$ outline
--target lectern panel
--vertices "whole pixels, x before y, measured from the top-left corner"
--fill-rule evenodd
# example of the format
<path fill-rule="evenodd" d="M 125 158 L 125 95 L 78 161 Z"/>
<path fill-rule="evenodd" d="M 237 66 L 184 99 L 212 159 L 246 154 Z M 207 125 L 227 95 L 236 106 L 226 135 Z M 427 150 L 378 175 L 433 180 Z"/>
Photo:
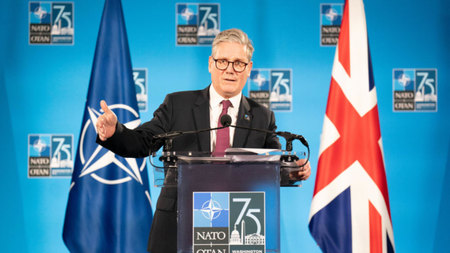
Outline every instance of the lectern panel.
<path fill-rule="evenodd" d="M 255 253 L 278 252 L 280 243 L 279 218 L 280 212 L 279 207 L 280 163 L 222 163 L 218 162 L 213 164 L 194 164 L 182 163 L 178 164 L 178 253 L 203 252 L 247 252 L 242 250 L 248 250 Z"/>

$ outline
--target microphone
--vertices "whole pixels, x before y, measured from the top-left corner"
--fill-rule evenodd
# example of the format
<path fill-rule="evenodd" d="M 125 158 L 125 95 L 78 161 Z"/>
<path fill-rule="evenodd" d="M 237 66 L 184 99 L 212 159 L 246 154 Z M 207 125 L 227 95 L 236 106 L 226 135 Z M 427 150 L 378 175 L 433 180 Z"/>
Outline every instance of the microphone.
<path fill-rule="evenodd" d="M 222 123 L 222 126 L 226 127 L 230 126 L 232 121 L 231 117 L 227 114 L 226 114 L 222 115 L 222 116 L 220 120 L 221 125 Z"/>

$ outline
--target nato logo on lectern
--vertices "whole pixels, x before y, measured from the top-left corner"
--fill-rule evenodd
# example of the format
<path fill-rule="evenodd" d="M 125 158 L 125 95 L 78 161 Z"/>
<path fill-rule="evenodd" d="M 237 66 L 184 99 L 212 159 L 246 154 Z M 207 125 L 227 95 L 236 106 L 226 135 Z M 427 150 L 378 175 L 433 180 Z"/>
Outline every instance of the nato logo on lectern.
<path fill-rule="evenodd" d="M 270 109 L 277 112 L 288 112 L 292 111 L 292 105 L 293 101 L 292 94 L 292 70 L 288 69 L 251 69 L 250 77 L 247 81 L 248 92 L 248 96 L 258 102 Z"/>
<path fill-rule="evenodd" d="M 321 41 L 320 46 L 333 46 L 337 45 L 339 37 L 341 23 L 342 21 L 344 4 L 320 4 L 320 19 L 321 21 L 320 25 L 321 33 L 320 31 L 321 37 Z"/>
<path fill-rule="evenodd" d="M 69 134 L 29 134 L 28 139 L 28 178 L 42 177 L 51 178 L 64 177 L 69 177 L 72 175 L 73 167 L 73 135 Z"/>
<path fill-rule="evenodd" d="M 62 45 L 74 45 L 74 6 L 73 2 L 29 2 L 29 44 L 39 44 Z"/>
<path fill-rule="evenodd" d="M 266 243 L 265 232 L 265 197 L 264 192 L 193 192 L 193 252 L 209 252 L 234 253 L 245 252 L 264 253 Z"/>
<path fill-rule="evenodd" d="M 215 37 L 220 31 L 220 5 L 211 3 L 176 3 L 176 45 L 211 45 Z"/>
<path fill-rule="evenodd" d="M 437 112 L 437 69 L 393 69 L 393 110 L 407 112 L 405 111 L 420 112 Z"/>

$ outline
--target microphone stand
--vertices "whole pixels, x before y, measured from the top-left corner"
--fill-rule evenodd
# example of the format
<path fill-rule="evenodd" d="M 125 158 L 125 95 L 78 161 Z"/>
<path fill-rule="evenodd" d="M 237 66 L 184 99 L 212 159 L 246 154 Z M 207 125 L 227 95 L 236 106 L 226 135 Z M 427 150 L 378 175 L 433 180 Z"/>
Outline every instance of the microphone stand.
<path fill-rule="evenodd" d="M 292 151 L 293 147 L 292 142 L 295 140 L 299 140 L 305 147 L 309 148 L 309 145 L 306 140 L 302 135 L 293 134 L 288 132 L 282 131 L 277 132 L 261 129 L 256 129 L 245 127 L 240 126 L 232 125 L 227 122 L 225 122 L 224 126 L 210 129 L 204 129 L 196 131 L 188 131 L 184 132 L 178 131 L 155 135 L 153 139 L 164 139 L 165 142 L 163 150 L 166 151 L 172 151 L 173 145 L 173 139 L 184 134 L 197 133 L 222 129 L 227 127 L 231 127 L 243 129 L 263 132 L 272 134 L 276 134 L 278 136 L 285 138 L 286 142 L 286 151 Z"/>
<path fill-rule="evenodd" d="M 223 126 L 221 127 L 204 129 L 200 130 L 188 131 L 183 132 L 179 131 L 172 132 L 160 134 L 153 137 L 154 140 L 160 139 L 164 139 L 164 142 L 163 151 L 172 151 L 173 147 L 173 139 L 177 137 L 185 134 L 198 133 L 216 130 L 222 129 L 227 127 L 229 126 Z"/>
<path fill-rule="evenodd" d="M 290 151 L 289 152 L 293 150 L 293 147 L 292 142 L 295 140 L 299 140 L 305 147 L 309 147 L 309 146 L 305 138 L 301 135 L 293 134 L 288 132 L 278 131 L 280 132 L 268 131 L 270 130 L 256 129 L 239 126 L 233 125 L 225 125 L 231 127 L 257 131 L 273 134 L 275 134 L 284 138 L 285 138 L 286 142 L 286 151 Z"/>
<path fill-rule="evenodd" d="M 245 127 L 233 125 L 229 124 L 231 120 L 229 120 L 223 116 L 228 116 L 229 119 L 229 115 L 223 115 L 221 119 L 221 124 L 225 126 L 229 126 L 242 129 L 258 131 L 272 134 L 276 134 L 278 136 L 285 138 L 286 142 L 286 151 L 288 151 L 288 155 L 282 157 L 282 161 L 285 162 L 294 162 L 299 159 L 296 155 L 292 156 L 290 152 L 294 149 L 292 143 L 294 140 L 298 140 L 307 148 L 308 152 L 307 158 L 305 162 L 305 163 L 300 166 L 285 166 L 288 167 L 301 167 L 307 164 L 309 160 L 310 154 L 309 144 L 308 143 L 305 138 L 301 135 L 294 134 L 287 132 L 281 131 L 277 132 L 261 129 L 256 129 Z"/>

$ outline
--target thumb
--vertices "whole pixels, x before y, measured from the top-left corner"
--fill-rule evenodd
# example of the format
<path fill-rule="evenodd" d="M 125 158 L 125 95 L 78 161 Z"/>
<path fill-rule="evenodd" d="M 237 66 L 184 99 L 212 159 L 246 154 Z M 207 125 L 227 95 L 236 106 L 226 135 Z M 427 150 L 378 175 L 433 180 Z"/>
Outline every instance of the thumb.
<path fill-rule="evenodd" d="M 109 108 L 107 104 L 104 100 L 101 100 L 100 104 L 102 109 L 104 112 L 105 113 L 112 113 L 112 112 Z"/>

